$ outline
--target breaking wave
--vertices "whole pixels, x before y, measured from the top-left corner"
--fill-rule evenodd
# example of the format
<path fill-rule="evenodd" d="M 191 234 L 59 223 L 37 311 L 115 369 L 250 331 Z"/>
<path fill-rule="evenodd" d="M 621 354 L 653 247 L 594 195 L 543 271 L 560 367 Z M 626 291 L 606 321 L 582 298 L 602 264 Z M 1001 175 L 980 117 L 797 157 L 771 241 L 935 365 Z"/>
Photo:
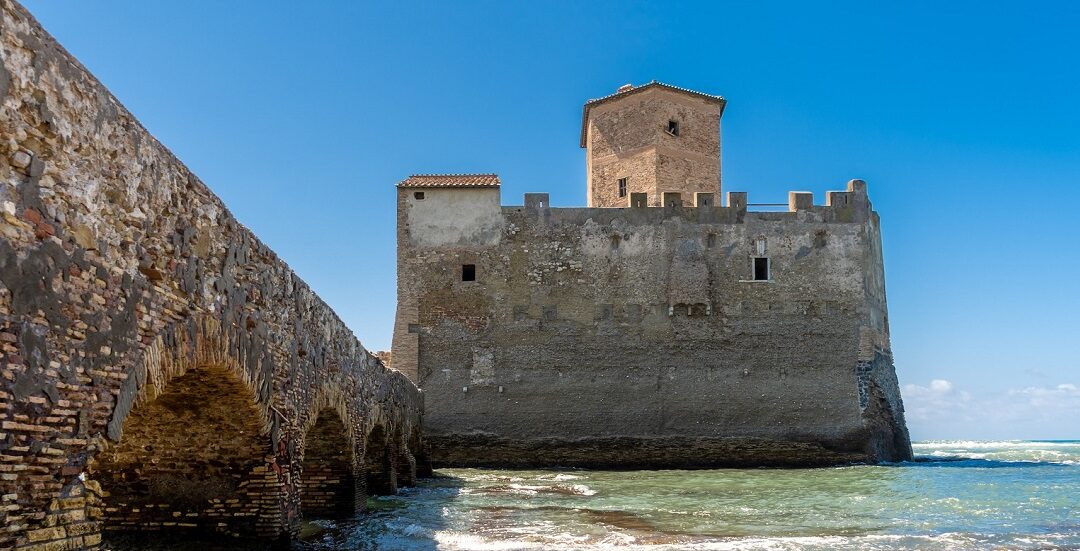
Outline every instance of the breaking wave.
<path fill-rule="evenodd" d="M 1042 462 L 1066 465 L 1080 465 L 1080 441 L 1074 440 L 1031 441 L 1008 440 L 1010 441 L 930 441 L 913 443 L 913 451 L 920 459 L 968 459 L 1036 463 Z"/>
<path fill-rule="evenodd" d="M 632 471 L 449 469 L 397 495 L 371 500 L 369 514 L 320 527 L 300 548 L 372 550 L 519 550 L 548 549 L 594 551 L 620 549 L 647 551 L 694 550 L 874 550 L 1080 549 L 1080 441 L 1021 442 L 935 441 L 914 444 L 918 460 L 894 465 L 782 470 L 734 469 L 695 471 Z"/>

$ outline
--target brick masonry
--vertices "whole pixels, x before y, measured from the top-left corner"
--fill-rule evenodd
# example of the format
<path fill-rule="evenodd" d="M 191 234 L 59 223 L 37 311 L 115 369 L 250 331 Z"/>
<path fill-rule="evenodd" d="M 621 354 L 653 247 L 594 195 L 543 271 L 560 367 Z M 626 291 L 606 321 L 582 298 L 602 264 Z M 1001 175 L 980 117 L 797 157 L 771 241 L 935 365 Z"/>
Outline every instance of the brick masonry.
<path fill-rule="evenodd" d="M 304 516 L 336 514 L 362 506 L 370 484 L 387 493 L 426 469 L 420 432 L 421 398 L 416 385 L 369 354 L 331 309 L 277 256 L 235 220 L 218 198 L 144 128 L 16 2 L 4 0 L 0 1 L 0 217 L 0 549 L 71 549 L 96 547 L 111 530 L 185 530 L 265 538 L 289 537 Z"/>
<path fill-rule="evenodd" d="M 582 146 L 586 148 L 587 207 L 628 207 L 631 193 L 646 193 L 648 206 L 659 206 L 664 192 L 679 192 L 685 205 L 694 205 L 695 193 L 712 193 L 718 198 L 721 191 L 720 150 L 721 146 L 720 123 L 725 103 L 722 98 L 691 93 L 655 82 L 636 87 L 610 98 L 588 102 L 585 111 Z M 621 196 L 617 184 L 620 179 L 626 179 L 626 194 Z M 678 136 L 668 132 L 669 122 L 678 123 Z"/>

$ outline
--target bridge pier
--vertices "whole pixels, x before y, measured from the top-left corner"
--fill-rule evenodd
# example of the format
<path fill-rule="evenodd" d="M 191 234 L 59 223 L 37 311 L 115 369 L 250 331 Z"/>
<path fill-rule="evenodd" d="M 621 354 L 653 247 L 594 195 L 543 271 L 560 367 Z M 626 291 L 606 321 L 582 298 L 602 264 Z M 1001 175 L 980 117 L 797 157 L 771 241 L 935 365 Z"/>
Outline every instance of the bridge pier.
<path fill-rule="evenodd" d="M 329 518 L 345 518 L 357 513 L 357 482 L 354 472 L 356 463 L 353 444 L 350 440 L 344 424 L 338 413 L 329 407 L 319 412 L 315 426 L 307 433 L 301 480 L 301 511 L 304 519 Z"/>
<path fill-rule="evenodd" d="M 364 460 L 363 464 L 365 472 L 365 495 L 370 496 L 394 495 L 398 489 L 397 475 L 394 464 L 394 452 L 391 448 L 392 442 L 383 424 L 376 424 L 368 434 L 365 444 Z"/>

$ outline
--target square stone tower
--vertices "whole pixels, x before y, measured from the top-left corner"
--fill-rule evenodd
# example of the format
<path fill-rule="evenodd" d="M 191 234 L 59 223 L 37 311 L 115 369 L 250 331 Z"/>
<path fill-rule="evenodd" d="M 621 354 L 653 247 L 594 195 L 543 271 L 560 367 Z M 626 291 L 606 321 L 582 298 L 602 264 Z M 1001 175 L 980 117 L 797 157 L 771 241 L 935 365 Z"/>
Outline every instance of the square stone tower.
<path fill-rule="evenodd" d="M 652 81 L 641 86 L 625 85 L 612 95 L 589 101 L 584 105 L 580 147 L 586 148 L 587 170 L 587 207 L 667 206 L 675 204 L 690 206 L 715 206 L 721 190 L 720 149 L 720 119 L 727 103 L 723 98 Z"/>

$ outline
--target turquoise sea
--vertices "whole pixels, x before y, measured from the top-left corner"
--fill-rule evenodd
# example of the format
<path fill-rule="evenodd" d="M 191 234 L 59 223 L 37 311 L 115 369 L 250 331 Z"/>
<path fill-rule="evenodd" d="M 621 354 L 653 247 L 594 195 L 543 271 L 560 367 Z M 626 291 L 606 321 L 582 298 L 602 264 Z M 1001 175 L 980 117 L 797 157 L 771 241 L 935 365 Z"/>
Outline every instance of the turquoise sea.
<path fill-rule="evenodd" d="M 397 496 L 371 499 L 373 512 L 353 520 L 309 526 L 305 549 L 396 550 L 506 550 L 529 549 L 608 550 L 838 549 L 842 550 L 957 549 L 1080 549 L 1080 441 L 929 441 L 914 444 L 917 461 L 891 465 L 792 470 L 738 469 L 690 471 L 623 471 L 448 469 Z"/>

